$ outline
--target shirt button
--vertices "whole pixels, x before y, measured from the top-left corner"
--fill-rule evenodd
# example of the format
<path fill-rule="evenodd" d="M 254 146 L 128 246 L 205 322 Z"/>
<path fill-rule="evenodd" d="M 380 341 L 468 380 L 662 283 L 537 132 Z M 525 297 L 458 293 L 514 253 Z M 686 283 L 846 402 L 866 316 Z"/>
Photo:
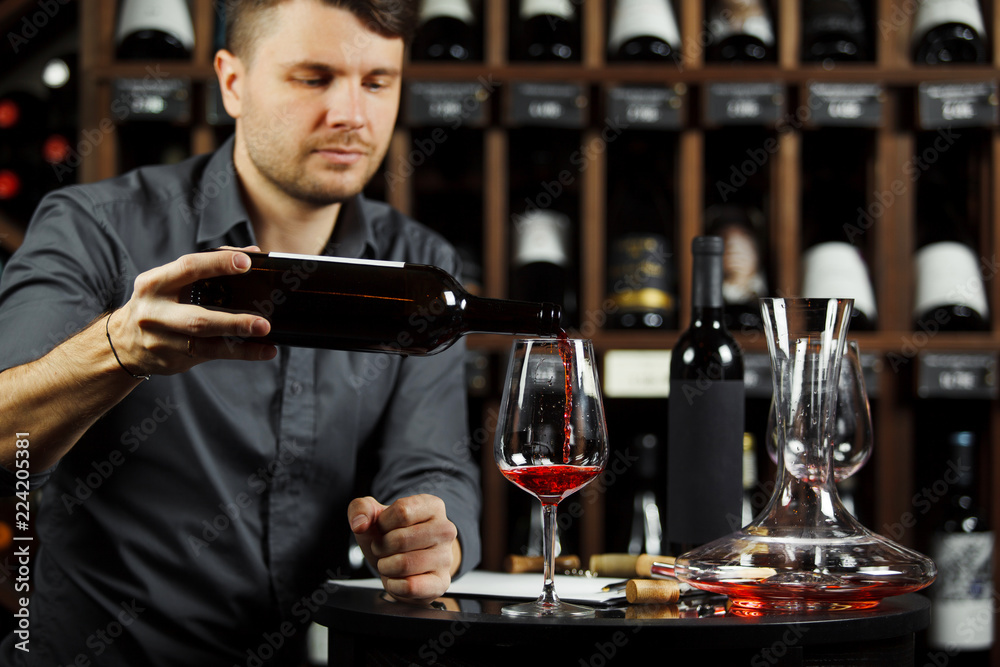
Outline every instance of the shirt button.
<path fill-rule="evenodd" d="M 296 381 L 291 383 L 290 389 L 292 396 L 297 396 L 303 392 L 303 385 L 299 382 Z"/>

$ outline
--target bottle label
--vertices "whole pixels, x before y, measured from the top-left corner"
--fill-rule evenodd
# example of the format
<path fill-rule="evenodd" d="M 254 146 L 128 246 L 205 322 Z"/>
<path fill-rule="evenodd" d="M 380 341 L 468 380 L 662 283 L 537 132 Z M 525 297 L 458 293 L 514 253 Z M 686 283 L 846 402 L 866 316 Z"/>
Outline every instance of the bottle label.
<path fill-rule="evenodd" d="M 520 10 L 520 19 L 526 20 L 539 15 L 549 15 L 561 18 L 568 21 L 573 19 L 574 11 L 571 0 L 522 0 Z"/>
<path fill-rule="evenodd" d="M 991 568 L 994 539 L 992 532 L 938 534 L 932 542 L 931 556 L 938 568 L 938 576 L 930 592 L 933 602 L 931 623 L 928 633 L 929 644 L 937 648 L 956 648 L 962 650 L 979 650 L 991 648 L 993 638 L 993 590 Z"/>
<path fill-rule="evenodd" d="M 116 37 L 116 41 L 120 43 L 129 35 L 142 30 L 158 30 L 172 35 L 189 51 L 193 48 L 195 39 L 193 23 L 186 0 L 126 0 L 121 7 Z"/>
<path fill-rule="evenodd" d="M 565 215 L 546 210 L 539 209 L 533 211 L 517 219 L 514 226 L 514 246 L 512 256 L 512 265 L 516 267 L 537 262 L 544 262 L 563 267 L 567 266 L 569 261 L 567 248 L 570 223 Z"/>
<path fill-rule="evenodd" d="M 449 17 L 457 19 L 467 24 L 474 23 L 474 15 L 471 3 L 467 0 L 423 0 L 420 11 L 420 22 L 423 23 L 431 19 L 439 17 Z"/>
<path fill-rule="evenodd" d="M 914 21 L 911 36 L 911 44 L 915 45 L 932 29 L 943 24 L 952 23 L 966 24 L 976 31 L 978 35 L 985 35 L 985 29 L 982 14 L 977 0 L 921 0 Z"/>
<path fill-rule="evenodd" d="M 608 48 L 614 54 L 623 43 L 635 37 L 646 36 L 657 37 L 676 49 L 680 44 L 680 35 L 678 26 L 669 0 L 617 0 L 615 10 L 610 26 Z"/>
<path fill-rule="evenodd" d="M 775 39 L 770 20 L 767 15 L 761 0 L 723 0 L 718 6 L 709 23 L 709 30 L 717 42 L 733 35 L 745 34 L 758 38 L 766 46 L 774 45 Z"/>
<path fill-rule="evenodd" d="M 710 368 L 702 379 L 671 380 L 668 407 L 669 435 L 668 439 L 667 528 L 669 542 L 700 545 L 739 529 L 742 525 L 742 471 L 745 392 L 743 380 L 714 380 Z"/>
<path fill-rule="evenodd" d="M 287 259 L 307 261 L 313 261 L 352 264 L 391 268 L 403 268 L 406 264 L 403 262 L 380 260 L 366 260 L 351 258 L 323 256 L 274 252 L 270 252 L 267 256 L 278 259 Z"/>
<path fill-rule="evenodd" d="M 615 241 L 612 247 L 608 270 L 609 290 L 612 300 L 621 308 L 628 310 L 645 310 L 652 309 L 673 310 L 673 299 L 670 289 L 670 279 L 665 237 L 657 235 L 630 234 Z"/>
<path fill-rule="evenodd" d="M 988 314 L 988 306 L 978 259 L 972 249 L 958 242 L 940 242 L 927 245 L 915 254 L 915 265 L 916 283 L 913 316 L 918 317 L 935 308 L 953 304 L 966 306 L 976 311 L 985 318 Z"/>
<path fill-rule="evenodd" d="M 802 295 L 811 298 L 854 298 L 854 308 L 864 314 L 871 320 L 876 319 L 876 305 L 874 292 L 865 263 L 859 251 L 849 243 L 841 242 L 828 242 L 815 245 L 803 255 L 803 276 Z"/>

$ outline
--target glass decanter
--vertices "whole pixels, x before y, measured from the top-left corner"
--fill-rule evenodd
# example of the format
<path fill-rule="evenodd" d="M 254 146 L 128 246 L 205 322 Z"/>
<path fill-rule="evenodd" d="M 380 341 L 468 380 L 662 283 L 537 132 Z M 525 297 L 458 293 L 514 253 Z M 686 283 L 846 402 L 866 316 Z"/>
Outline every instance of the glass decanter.
<path fill-rule="evenodd" d="M 753 615 L 766 611 L 841 610 L 875 607 L 882 598 L 923 589 L 933 581 L 937 571 L 931 559 L 867 530 L 842 505 L 834 482 L 832 433 L 838 381 L 852 299 L 761 299 L 772 369 L 777 435 L 780 454 L 775 492 L 762 512 L 741 530 L 684 553 L 675 562 L 676 577 L 692 586 L 729 596 L 735 614 Z"/>

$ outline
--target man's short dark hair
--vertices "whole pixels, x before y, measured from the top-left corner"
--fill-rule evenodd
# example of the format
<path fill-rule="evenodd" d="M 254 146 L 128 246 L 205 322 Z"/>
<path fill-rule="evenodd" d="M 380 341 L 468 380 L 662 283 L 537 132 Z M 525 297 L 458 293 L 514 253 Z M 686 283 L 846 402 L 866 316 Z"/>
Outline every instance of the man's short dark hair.
<path fill-rule="evenodd" d="M 418 0 L 314 0 L 329 6 L 343 9 L 352 13 L 370 30 L 386 37 L 403 39 L 406 46 L 411 42 L 416 28 Z M 225 37 L 226 49 L 242 59 L 252 59 L 254 49 L 263 32 L 266 23 L 264 19 L 269 12 L 287 0 L 224 0 L 226 23 Z"/>

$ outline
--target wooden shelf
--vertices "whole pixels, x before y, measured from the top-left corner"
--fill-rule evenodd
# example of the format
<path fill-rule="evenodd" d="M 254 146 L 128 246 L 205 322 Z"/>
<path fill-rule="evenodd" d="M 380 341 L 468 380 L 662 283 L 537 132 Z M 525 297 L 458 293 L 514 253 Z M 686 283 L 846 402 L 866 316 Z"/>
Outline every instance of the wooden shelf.
<path fill-rule="evenodd" d="M 481 81 L 497 85 L 486 126 L 477 130 L 481 135 L 483 295 L 503 298 L 507 293 L 510 220 L 509 184 L 512 171 L 511 142 L 517 129 L 509 127 L 503 107 L 515 82 L 571 82 L 584 86 L 592 118 L 578 129 L 581 147 L 601 144 L 605 88 L 623 84 L 679 87 L 689 112 L 676 130 L 676 198 L 673 246 L 675 253 L 680 326 L 687 324 L 691 285 L 690 240 L 703 231 L 707 169 L 718 157 L 710 153 L 715 130 L 700 120 L 701 94 L 715 82 L 778 82 L 788 93 L 784 108 L 794 112 L 810 83 L 879 84 L 885 88 L 883 120 L 877 127 L 857 131 L 872 139 L 867 181 L 869 201 L 903 183 L 903 190 L 880 215 L 867 247 L 879 311 L 879 331 L 851 333 L 863 350 L 887 362 L 893 354 L 911 360 L 933 352 L 1000 352 L 1000 281 L 989 275 L 991 333 L 929 335 L 909 330 L 916 201 L 908 168 L 917 148 L 916 90 L 921 83 L 967 82 L 997 84 L 1000 78 L 1000 0 L 983 2 L 991 29 L 992 65 L 979 67 L 919 67 L 912 65 L 907 51 L 910 19 L 901 0 L 877 0 L 871 13 L 893 29 L 875 31 L 875 60 L 870 63 L 832 67 L 799 62 L 799 8 L 797 0 L 773 0 L 780 44 L 777 63 L 766 66 L 727 67 L 705 62 L 701 48 L 683 49 L 681 66 L 607 64 L 603 50 L 606 20 L 604 2 L 582 2 L 583 55 L 579 64 L 551 65 L 510 62 L 506 50 L 510 0 L 484 0 L 485 62 L 462 65 L 407 63 L 404 81 Z M 916 482 L 909 473 L 930 453 L 918 450 L 916 426 L 922 407 L 913 387 L 913 367 L 902 371 L 885 370 L 879 375 L 875 408 L 876 453 L 869 466 L 872 528 L 883 531 L 911 511 Z M 115 0 L 81 0 L 81 33 L 85 89 L 81 96 L 84 127 L 96 127 L 108 114 L 113 80 L 157 75 L 188 78 L 199 87 L 215 80 L 206 38 L 211 34 L 211 0 L 193 0 L 199 46 L 191 63 L 115 63 L 111 51 Z M 808 147 L 809 133 L 825 131 L 794 124 L 755 127 L 754 131 L 777 139 L 777 148 L 764 167 L 771 187 L 767 197 L 772 288 L 774 294 L 796 294 L 801 280 L 802 229 L 803 147 Z M 606 204 L 609 174 L 606 154 L 602 149 L 578 175 L 580 312 L 601 314 L 605 296 Z M 984 145 L 981 253 L 985 258 L 1000 256 L 1000 132 L 993 126 L 974 130 Z M 506 549 L 507 486 L 489 466 L 484 471 L 486 565 L 497 566 Z M 591 322 L 579 328 L 602 354 L 610 350 L 665 350 L 674 345 L 679 331 L 647 332 L 604 330 Z M 84 163 L 84 181 L 117 174 L 117 139 L 113 130 Z M 985 439 L 992 481 L 1000 480 L 1000 408 L 996 399 L 988 401 Z M 702 3 L 676 2 L 684 44 L 696 44 L 705 26 Z M 605 522 L 603 510 L 584 514 L 583 550 L 602 550 Z M 412 134 L 403 115 L 398 125 L 386 165 L 405 164 L 412 147 Z M 510 349 L 509 337 L 471 336 L 470 347 L 501 358 Z M 419 193 L 408 181 L 388 194 L 388 202 L 409 213 Z M 212 131 L 196 118 L 192 130 L 192 146 L 198 151 L 210 148 Z M 747 353 L 767 354 L 763 334 L 738 336 Z M 1000 516 L 1000 485 L 991 483 L 992 516 Z M 912 546 L 915 531 L 908 529 L 893 538 Z M 486 400 L 484 410 L 497 410 L 497 397 Z M 1000 550 L 993 570 L 1000 573 Z"/>

